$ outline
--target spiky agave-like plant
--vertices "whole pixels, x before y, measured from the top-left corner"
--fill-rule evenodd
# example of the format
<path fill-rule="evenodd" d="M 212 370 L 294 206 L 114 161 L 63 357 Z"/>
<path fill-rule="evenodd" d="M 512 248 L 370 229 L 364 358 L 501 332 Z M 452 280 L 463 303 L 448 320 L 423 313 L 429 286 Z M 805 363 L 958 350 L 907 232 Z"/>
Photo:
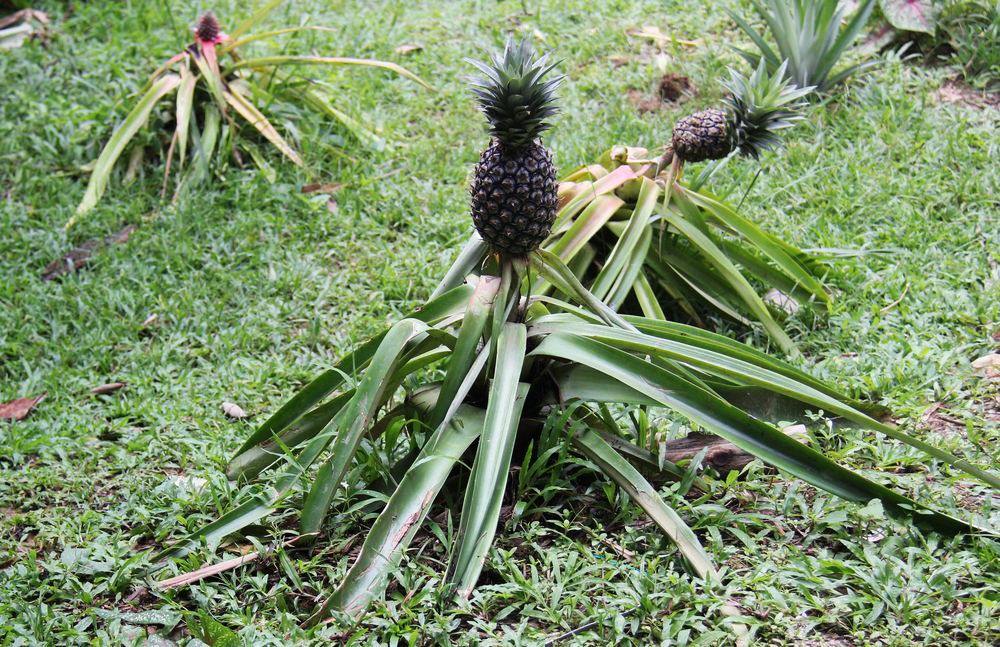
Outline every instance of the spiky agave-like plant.
<path fill-rule="evenodd" d="M 396 446 L 412 443 L 417 450 L 391 467 L 404 469 L 349 571 L 306 623 L 313 625 L 336 611 L 359 615 L 383 588 L 464 452 L 474 451 L 443 591 L 467 597 L 474 587 L 494 538 L 517 437 L 537 430 L 536 422 L 555 410 L 564 412 L 568 442 L 632 497 L 677 546 L 687 565 L 698 575 L 714 582 L 716 570 L 696 535 L 632 463 L 656 470 L 662 467 L 655 456 L 635 444 L 599 404 L 633 404 L 665 408 L 726 439 L 781 470 L 851 501 L 866 502 L 877 497 L 892 514 L 911 515 L 939 531 L 962 532 L 971 524 L 939 512 L 846 469 L 729 402 L 740 393 L 764 391 L 833 414 L 916 447 L 999 488 L 1000 478 L 867 416 L 847 397 L 790 365 L 723 336 L 693 327 L 645 317 L 621 316 L 584 288 L 557 255 L 539 248 L 522 253 L 494 252 L 458 286 L 448 289 L 341 360 L 294 396 L 249 437 L 226 468 L 230 479 L 256 479 L 272 465 L 283 468 L 257 496 L 169 548 L 163 556 L 188 552 L 202 540 L 211 545 L 270 514 L 299 484 L 308 481 L 299 521 L 302 534 L 320 533 L 340 486 L 352 476 L 358 447 L 386 434 Z M 577 302 L 525 293 L 522 280 L 533 271 Z M 428 366 L 443 371 L 442 381 L 419 383 Z M 654 180 L 642 176 L 640 191 L 648 191 Z"/>
<path fill-rule="evenodd" d="M 428 84 L 408 70 L 394 63 L 379 60 L 342 57 L 283 55 L 242 58 L 237 51 L 248 44 L 306 30 L 327 31 L 325 27 L 304 26 L 274 30 L 252 34 L 247 33 L 280 4 L 280 0 L 273 0 L 239 24 L 231 34 L 224 33 L 216 17 L 209 12 L 201 16 L 194 28 L 194 42 L 157 69 L 140 92 L 140 97 L 123 121 L 117 126 L 94 164 L 86 191 L 74 214 L 64 226 L 68 229 L 96 205 L 106 189 L 116 163 L 162 99 L 175 92 L 174 129 L 166 154 L 163 189 L 165 195 L 172 164 L 176 153 L 178 167 L 184 167 L 189 141 L 194 149 L 193 161 L 180 186 L 187 186 L 208 174 L 208 163 L 217 152 L 230 152 L 242 146 L 256 163 L 264 165 L 263 159 L 249 142 L 238 138 L 233 114 L 245 121 L 293 163 L 303 165 L 301 157 L 254 103 L 253 99 L 282 99 L 296 102 L 323 115 L 338 120 L 363 143 L 379 145 L 382 141 L 358 120 L 338 109 L 332 100 L 333 94 L 322 80 L 303 78 L 299 68 L 294 76 L 282 76 L 277 69 L 285 66 L 326 65 L 367 66 L 389 70 L 429 88 Z M 142 147 L 133 147 L 135 156 L 130 166 L 142 160 Z"/>

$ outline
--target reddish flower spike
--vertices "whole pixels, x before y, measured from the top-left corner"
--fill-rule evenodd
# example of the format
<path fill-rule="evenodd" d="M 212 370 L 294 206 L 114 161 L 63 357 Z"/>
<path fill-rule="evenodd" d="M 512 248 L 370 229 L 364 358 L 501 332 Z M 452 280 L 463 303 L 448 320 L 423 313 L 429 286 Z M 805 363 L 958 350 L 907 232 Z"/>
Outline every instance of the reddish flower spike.
<path fill-rule="evenodd" d="M 227 36 L 222 31 L 217 19 L 210 12 L 203 15 L 199 20 L 195 30 L 196 37 L 198 41 L 204 44 L 218 44 L 226 40 Z"/>

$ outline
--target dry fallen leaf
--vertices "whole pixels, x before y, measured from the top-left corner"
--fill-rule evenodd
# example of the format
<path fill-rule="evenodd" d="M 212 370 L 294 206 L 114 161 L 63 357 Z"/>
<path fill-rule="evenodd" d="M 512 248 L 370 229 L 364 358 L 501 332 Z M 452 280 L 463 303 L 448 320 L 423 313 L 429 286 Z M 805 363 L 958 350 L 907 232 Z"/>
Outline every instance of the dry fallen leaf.
<path fill-rule="evenodd" d="M 108 383 L 97 386 L 90 389 L 90 393 L 97 395 L 112 393 L 120 389 L 126 385 L 122 382 L 111 382 L 113 383 Z"/>
<path fill-rule="evenodd" d="M 142 323 L 139 327 L 143 329 L 148 328 L 152 326 L 157 322 L 158 318 L 158 314 L 154 313 L 148 316 Z"/>
<path fill-rule="evenodd" d="M 406 54 L 412 52 L 421 50 L 424 46 L 417 44 L 404 44 L 395 48 L 394 52 L 398 54 Z"/>
<path fill-rule="evenodd" d="M 44 393 L 34 398 L 29 398 L 17 399 L 1 404 L 0 405 L 0 418 L 15 420 L 23 420 L 36 406 L 45 396 Z"/>
<path fill-rule="evenodd" d="M 94 253 L 103 246 L 125 243 L 132 234 L 137 229 L 137 225 L 132 224 L 113 234 L 101 240 L 92 240 L 84 242 L 78 247 L 68 252 L 62 257 L 49 263 L 41 274 L 42 280 L 49 281 L 77 270 L 86 264 Z"/>
<path fill-rule="evenodd" d="M 321 193 L 335 193 L 345 186 L 341 183 L 312 183 L 304 185 L 301 189 L 302 193 L 312 193 L 316 192 Z"/>
<path fill-rule="evenodd" d="M 227 402 L 222 402 L 222 409 L 227 416 L 236 419 L 242 419 L 248 417 L 248 414 L 239 406 L 233 403 Z"/>
<path fill-rule="evenodd" d="M 1000 377 L 1000 354 L 994 353 L 980 357 L 973 361 L 971 365 L 976 372 L 981 372 L 986 378 Z"/>

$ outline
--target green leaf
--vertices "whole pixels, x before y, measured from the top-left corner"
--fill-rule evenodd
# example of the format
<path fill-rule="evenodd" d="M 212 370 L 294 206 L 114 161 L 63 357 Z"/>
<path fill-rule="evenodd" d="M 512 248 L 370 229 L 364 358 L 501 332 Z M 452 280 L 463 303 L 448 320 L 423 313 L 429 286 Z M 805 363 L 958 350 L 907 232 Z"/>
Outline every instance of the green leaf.
<path fill-rule="evenodd" d="M 333 495 L 349 467 L 363 435 L 375 421 L 378 410 L 390 394 L 389 387 L 393 382 L 395 370 L 402 365 L 401 357 L 410 341 L 427 329 L 427 325 L 415 319 L 403 319 L 389 330 L 380 344 L 356 389 L 355 394 L 334 419 L 333 443 L 328 461 L 323 465 L 303 505 L 300 523 L 301 534 L 310 534 L 318 531 L 329 507 Z"/>
<path fill-rule="evenodd" d="M 84 195 L 74 214 L 64 226 L 67 230 L 75 224 L 78 218 L 93 208 L 99 200 L 106 188 L 115 163 L 127 145 L 148 119 L 152 110 L 161 98 L 176 88 L 181 83 L 181 76 L 174 74 L 168 74 L 156 80 L 135 105 L 123 121 L 115 130 L 96 161 Z"/>
<path fill-rule="evenodd" d="M 188 618 L 187 623 L 189 632 L 196 638 L 210 647 L 243 647 L 243 642 L 235 632 L 220 623 L 205 611 L 199 610 L 197 616 Z"/>
<path fill-rule="evenodd" d="M 194 91 L 197 80 L 197 76 L 191 73 L 186 62 L 180 68 L 181 81 L 177 96 L 176 109 L 176 128 L 180 168 L 182 168 L 185 160 L 193 102 Z"/>
<path fill-rule="evenodd" d="M 923 441 L 875 420 L 846 404 L 842 400 L 828 395 L 794 378 L 716 351 L 691 346 L 685 343 L 603 326 L 582 324 L 533 325 L 532 334 L 543 334 L 556 329 L 559 333 L 585 336 L 617 347 L 654 355 L 700 368 L 709 373 L 735 379 L 744 384 L 762 387 L 816 406 L 825 411 L 839 415 L 860 425 L 877 431 L 920 450 L 995 487 L 1000 489 L 1000 478 Z"/>
<path fill-rule="evenodd" d="M 445 276 L 431 295 L 431 299 L 435 299 L 445 292 L 461 285 L 469 275 L 479 268 L 489 252 L 489 245 L 474 231 L 471 236 L 448 271 Z"/>
<path fill-rule="evenodd" d="M 744 237 L 793 279 L 800 286 L 819 299 L 829 304 L 832 300 L 829 294 L 822 285 L 804 265 L 786 251 L 776 239 L 762 230 L 753 223 L 745 219 L 729 206 L 703 193 L 685 191 L 686 196 L 703 208 L 722 225 Z M 801 251 L 795 250 L 798 256 L 806 256 Z"/>
<path fill-rule="evenodd" d="M 693 532 L 674 510 L 668 506 L 643 476 L 619 454 L 599 435 L 587 428 L 573 436 L 573 445 L 579 449 L 630 496 L 677 546 L 687 563 L 697 575 L 705 579 L 710 579 L 716 577 L 716 571 L 709 557 Z"/>
<path fill-rule="evenodd" d="M 369 340 L 360 347 L 342 358 L 335 368 L 325 371 L 281 407 L 250 436 L 236 453 L 236 457 L 257 445 L 276 436 L 344 383 L 345 379 L 367 366 L 386 333 L 382 332 Z M 473 293 L 473 287 L 465 285 L 446 291 L 430 300 L 418 310 L 408 314 L 405 318 L 418 320 L 432 325 L 465 310 Z"/>
<path fill-rule="evenodd" d="M 471 368 L 477 355 L 478 346 L 500 288 L 500 281 L 497 277 L 483 276 L 478 282 L 461 325 L 457 342 L 448 363 L 448 367 L 435 408 L 428 420 L 428 424 L 434 429 L 441 424 L 454 399 Z"/>
<path fill-rule="evenodd" d="M 730 405 L 717 395 L 676 378 L 673 374 L 627 352 L 590 339 L 559 333 L 550 335 L 530 354 L 555 357 L 582 364 L 599 371 L 686 417 L 693 422 L 780 469 L 847 500 L 865 503 L 877 497 L 895 514 L 912 516 L 919 522 L 926 522 L 938 530 L 951 533 L 979 530 L 967 522 L 942 514 L 839 466 L 828 458 Z"/>
<path fill-rule="evenodd" d="M 482 432 L 487 414 L 485 410 L 461 404 L 451 420 L 437 429 L 421 450 L 419 456 L 406 473 L 368 533 L 357 559 L 336 590 L 306 624 L 314 624 L 324 618 L 334 609 L 353 615 L 362 613 L 370 601 L 384 590 L 388 576 L 394 570 L 456 462 Z"/>
<path fill-rule="evenodd" d="M 240 93 L 234 84 L 228 87 L 223 93 L 225 101 L 230 105 L 263 136 L 282 152 L 290 160 L 297 165 L 303 165 L 303 161 L 261 112 Z"/>
<path fill-rule="evenodd" d="M 235 40 L 261 22 L 276 8 L 282 4 L 283 0 L 269 0 L 255 11 L 238 25 L 229 35 L 231 40 Z"/>
<path fill-rule="evenodd" d="M 514 440 L 523 404 L 529 385 L 519 381 L 525 357 L 526 329 L 523 324 L 506 323 L 499 337 L 493 381 L 490 390 L 484 427 L 464 499 L 456 544 L 448 569 L 448 580 L 460 596 L 468 597 L 478 578 L 495 533 L 508 474 Z"/>
<path fill-rule="evenodd" d="M 604 302 L 618 280 L 625 267 L 635 262 L 641 262 L 641 256 L 638 261 L 632 256 L 644 233 L 648 240 L 650 234 L 647 227 L 649 219 L 655 208 L 660 194 L 658 185 L 648 178 L 642 176 L 640 192 L 635 207 L 624 232 L 619 239 L 590 288 L 595 297 Z"/>
<path fill-rule="evenodd" d="M 761 299 L 735 266 L 710 238 L 678 213 L 666 209 L 662 216 L 695 246 L 725 279 L 759 321 L 763 324 L 770 337 L 787 353 L 797 355 L 798 351 L 794 343 L 772 317 Z"/>
<path fill-rule="evenodd" d="M 427 89 L 433 90 L 432 86 L 405 68 L 395 63 L 373 59 L 362 59 L 346 57 L 329 57 L 286 55 L 279 55 L 239 60 L 227 68 L 227 73 L 246 67 L 253 68 L 271 67 L 289 65 L 331 65 L 364 66 L 385 69 L 416 82 Z"/>

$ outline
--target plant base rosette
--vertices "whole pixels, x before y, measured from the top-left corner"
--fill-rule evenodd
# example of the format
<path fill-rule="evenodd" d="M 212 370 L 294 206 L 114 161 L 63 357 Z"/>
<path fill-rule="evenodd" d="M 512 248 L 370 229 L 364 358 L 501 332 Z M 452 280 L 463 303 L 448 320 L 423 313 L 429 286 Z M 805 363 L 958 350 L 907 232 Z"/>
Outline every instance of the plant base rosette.
<path fill-rule="evenodd" d="M 984 531 L 854 473 L 733 404 L 741 395 L 765 393 L 893 437 L 998 488 L 1000 478 L 869 417 L 846 397 L 790 365 L 733 340 L 695 327 L 638 316 L 622 317 L 595 298 L 554 254 L 539 250 L 520 260 L 490 256 L 481 275 L 430 300 L 425 306 L 366 343 L 305 387 L 249 437 L 227 468 L 230 479 L 259 479 L 263 470 L 276 469 L 277 475 L 264 481 L 260 494 L 166 550 L 161 556 L 184 554 L 205 540 L 211 545 L 270 514 L 302 483 L 308 484 L 300 515 L 300 533 L 322 535 L 325 518 L 353 465 L 360 445 L 391 435 L 391 444 L 416 448 L 394 467 L 405 468 L 370 531 L 353 567 L 307 622 L 314 623 L 336 612 L 359 615 L 383 588 L 449 476 L 466 468 L 459 461 L 468 450 L 474 453 L 444 586 L 451 594 L 468 597 L 476 583 L 495 535 L 517 435 L 528 433 L 554 411 L 562 414 L 568 442 L 633 499 L 677 546 L 688 567 L 711 587 L 717 572 L 698 538 L 642 473 L 683 474 L 633 442 L 608 413 L 607 405 L 638 405 L 672 411 L 700 429 L 718 435 L 787 474 L 859 504 L 878 498 L 891 514 L 912 516 L 918 523 L 944 533 Z M 531 272 L 573 297 L 577 304 L 538 294 L 526 298 L 521 285 Z M 429 368 L 440 369 L 443 380 L 420 383 Z"/>

